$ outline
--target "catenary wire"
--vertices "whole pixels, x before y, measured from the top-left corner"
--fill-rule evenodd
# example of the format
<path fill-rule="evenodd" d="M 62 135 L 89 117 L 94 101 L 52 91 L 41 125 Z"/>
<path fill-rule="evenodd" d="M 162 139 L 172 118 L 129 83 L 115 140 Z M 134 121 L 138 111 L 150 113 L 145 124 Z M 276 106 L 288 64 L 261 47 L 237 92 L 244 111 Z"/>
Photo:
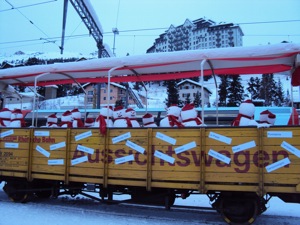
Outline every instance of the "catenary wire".
<path fill-rule="evenodd" d="M 44 4 L 51 3 L 56 1 L 58 0 L 52 0 L 44 2 L 43 2 L 27 5 L 26 5 L 18 7 L 14 7 L 10 4 L 12 8 L 0 10 L 0 14 L 2 12 L 13 10 L 24 8 L 31 7 Z"/>
<path fill-rule="evenodd" d="M 15 8 L 8 0 L 4 0 L 13 8 L 14 8 L 24 17 L 34 26 L 47 37 L 50 38 L 44 31 L 40 28 L 31 20 L 17 8 Z M 55 44 L 59 47 L 60 46 L 55 43 L 54 44 Z"/>

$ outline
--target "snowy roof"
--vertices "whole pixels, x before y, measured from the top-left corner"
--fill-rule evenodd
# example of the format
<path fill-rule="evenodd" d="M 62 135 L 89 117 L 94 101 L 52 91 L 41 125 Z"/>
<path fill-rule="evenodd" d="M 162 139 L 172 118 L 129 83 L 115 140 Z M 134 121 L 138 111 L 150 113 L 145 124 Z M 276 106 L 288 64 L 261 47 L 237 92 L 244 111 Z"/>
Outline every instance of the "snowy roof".
<path fill-rule="evenodd" d="M 110 82 L 110 84 L 123 89 L 126 89 L 126 87 L 124 86 L 114 82 Z M 90 82 L 87 83 L 82 85 L 82 87 L 84 87 L 85 88 L 91 84 Z"/>
<path fill-rule="evenodd" d="M 80 83 L 93 82 L 95 83 L 108 82 L 108 75 L 110 72 L 110 82 L 156 81 L 161 80 L 182 79 L 200 76 L 201 72 L 201 65 L 203 65 L 203 75 L 211 75 L 213 70 L 215 74 L 255 74 L 276 73 L 286 71 L 291 71 L 293 85 L 300 85 L 300 71 L 299 62 L 295 63 L 296 59 L 299 61 L 300 45 L 291 43 L 279 43 L 281 44 L 261 46 L 225 48 L 171 52 L 155 53 L 131 56 L 94 59 L 77 62 L 62 63 L 43 65 L 29 66 L 0 70 L 0 84 L 24 85 L 28 85 L 33 84 L 37 75 L 44 74 L 38 78 L 38 85 L 63 84 L 75 82 L 71 79 L 75 79 Z"/>

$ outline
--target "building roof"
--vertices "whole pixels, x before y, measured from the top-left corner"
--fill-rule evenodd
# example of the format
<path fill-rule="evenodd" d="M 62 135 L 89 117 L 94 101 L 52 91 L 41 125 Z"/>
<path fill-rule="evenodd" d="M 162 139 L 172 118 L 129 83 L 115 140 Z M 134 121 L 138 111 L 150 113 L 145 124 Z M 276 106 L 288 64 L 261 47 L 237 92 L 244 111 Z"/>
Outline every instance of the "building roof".
<path fill-rule="evenodd" d="M 190 79 L 186 79 L 182 81 L 178 83 L 177 82 L 177 86 L 183 85 L 183 84 L 187 82 L 190 83 L 191 83 L 199 87 L 202 87 L 200 83 L 197 82 Z M 203 87 L 209 94 L 213 94 L 212 93 L 208 88 L 204 87 Z"/>
<path fill-rule="evenodd" d="M 126 89 L 126 87 L 117 83 L 113 82 L 111 82 L 111 85 L 124 89 Z M 93 83 L 89 82 L 84 84 L 81 86 L 85 88 L 92 84 Z"/>

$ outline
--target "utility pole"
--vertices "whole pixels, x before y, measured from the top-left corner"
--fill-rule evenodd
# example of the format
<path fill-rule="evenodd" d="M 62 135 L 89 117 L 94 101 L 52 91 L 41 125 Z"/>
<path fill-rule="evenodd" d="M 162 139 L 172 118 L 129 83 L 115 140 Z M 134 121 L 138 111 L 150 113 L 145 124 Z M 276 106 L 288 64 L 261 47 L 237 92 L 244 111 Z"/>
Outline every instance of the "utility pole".
<path fill-rule="evenodd" d="M 117 28 L 113 28 L 112 31 L 114 34 L 113 50 L 114 57 L 115 55 L 116 57 L 115 49 L 115 45 L 116 35 L 120 34 L 119 33 L 118 29 Z"/>
<path fill-rule="evenodd" d="M 60 45 L 61 54 L 63 54 L 64 46 L 65 30 L 66 24 L 67 14 L 68 4 L 68 0 L 64 0 L 63 16 L 62 32 L 61 47 Z"/>

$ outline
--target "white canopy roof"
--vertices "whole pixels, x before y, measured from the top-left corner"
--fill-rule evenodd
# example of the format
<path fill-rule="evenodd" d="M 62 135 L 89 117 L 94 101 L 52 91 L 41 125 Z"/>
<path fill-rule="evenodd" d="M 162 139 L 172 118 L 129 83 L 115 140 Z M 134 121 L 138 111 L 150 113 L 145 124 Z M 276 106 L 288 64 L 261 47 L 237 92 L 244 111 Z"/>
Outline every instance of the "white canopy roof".
<path fill-rule="evenodd" d="M 203 60 L 208 60 L 204 65 L 204 75 L 211 75 L 213 69 L 215 74 L 253 74 L 276 73 L 286 71 L 291 71 L 293 85 L 300 85 L 299 57 L 300 49 L 300 44 L 283 43 L 274 45 L 247 47 L 239 47 L 201 50 L 194 50 L 175 52 L 154 53 L 136 56 L 132 56 L 113 58 L 103 58 L 76 62 L 29 66 L 5 69 L 0 70 L 0 83 L 4 84 L 19 85 L 33 85 L 36 76 L 43 74 L 38 80 L 38 85 L 44 85 L 73 83 L 75 78 L 80 83 L 91 82 L 96 83 L 107 82 L 108 76 L 108 71 L 115 68 L 111 75 L 111 82 L 144 81 L 165 80 L 200 76 L 200 65 Z"/>

